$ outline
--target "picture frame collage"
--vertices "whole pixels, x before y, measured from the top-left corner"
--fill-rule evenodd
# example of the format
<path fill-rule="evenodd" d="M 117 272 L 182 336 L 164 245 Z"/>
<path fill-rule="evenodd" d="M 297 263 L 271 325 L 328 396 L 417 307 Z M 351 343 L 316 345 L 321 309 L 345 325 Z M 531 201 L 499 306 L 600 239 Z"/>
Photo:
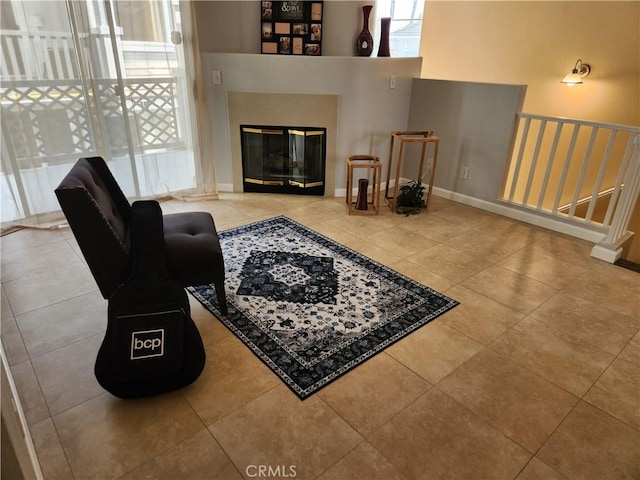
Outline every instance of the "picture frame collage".
<path fill-rule="evenodd" d="M 289 1 L 261 1 L 261 54 L 306 55 L 318 56 L 322 54 L 323 1 L 317 0 L 308 1 L 296 0 Z"/>

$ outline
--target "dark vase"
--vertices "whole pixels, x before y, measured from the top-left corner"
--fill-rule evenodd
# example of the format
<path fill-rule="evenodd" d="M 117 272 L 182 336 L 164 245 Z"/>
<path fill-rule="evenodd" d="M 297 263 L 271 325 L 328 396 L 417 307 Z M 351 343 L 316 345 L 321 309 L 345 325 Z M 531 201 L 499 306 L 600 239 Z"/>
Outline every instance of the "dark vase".
<path fill-rule="evenodd" d="M 381 29 L 380 42 L 379 49 L 377 55 L 379 57 L 390 57 L 389 38 L 391 17 L 385 17 L 381 19 Z"/>
<path fill-rule="evenodd" d="M 355 209 L 358 210 L 368 210 L 368 200 L 367 195 L 368 183 L 368 179 L 360 179 L 358 186 L 358 191 Z"/>
<path fill-rule="evenodd" d="M 373 38 L 369 30 L 369 18 L 373 5 L 366 5 L 362 7 L 363 17 L 363 28 L 357 39 L 356 46 L 358 56 L 370 56 L 373 50 Z"/>

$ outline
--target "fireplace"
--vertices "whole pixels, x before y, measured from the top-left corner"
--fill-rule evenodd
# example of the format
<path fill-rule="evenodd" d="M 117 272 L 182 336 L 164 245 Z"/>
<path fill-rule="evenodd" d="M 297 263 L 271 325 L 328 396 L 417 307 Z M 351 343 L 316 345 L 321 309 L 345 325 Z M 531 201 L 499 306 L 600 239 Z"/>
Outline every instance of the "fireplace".
<path fill-rule="evenodd" d="M 243 190 L 247 192 L 279 193 L 313 195 L 324 195 L 325 191 L 326 135 L 326 129 L 321 127 L 274 126 L 240 125 L 242 158 Z"/>

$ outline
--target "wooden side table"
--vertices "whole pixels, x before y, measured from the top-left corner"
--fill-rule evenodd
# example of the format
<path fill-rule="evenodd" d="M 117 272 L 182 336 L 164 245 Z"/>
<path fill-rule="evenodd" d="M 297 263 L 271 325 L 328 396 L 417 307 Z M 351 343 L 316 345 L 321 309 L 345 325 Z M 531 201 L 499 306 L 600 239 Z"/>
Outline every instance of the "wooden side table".
<path fill-rule="evenodd" d="M 385 200 L 392 211 L 396 211 L 397 207 L 396 203 L 399 189 L 399 182 L 402 171 L 402 165 L 403 161 L 405 144 L 410 143 L 421 143 L 422 147 L 417 180 L 422 181 L 424 166 L 424 162 L 428 144 L 433 142 L 434 146 L 433 157 L 431 167 L 431 173 L 429 182 L 425 208 L 428 209 L 429 203 L 431 197 L 435 175 L 439 144 L 439 138 L 431 131 L 392 131 L 391 136 L 389 154 L 389 160 L 387 172 L 385 192 Z M 392 195 L 389 195 L 393 159 L 394 147 L 394 140 L 398 139 L 399 147 L 396 162 L 397 163 L 395 181 Z"/>
<path fill-rule="evenodd" d="M 370 155 L 354 155 L 349 157 L 347 161 L 346 196 L 346 200 L 349 215 L 354 214 L 378 214 L 381 188 L 382 166 L 379 157 Z M 369 171 L 372 172 L 371 194 L 367 193 L 367 210 L 362 210 L 356 209 L 356 203 L 353 199 L 354 171 L 357 169 L 368 169 L 367 178 L 369 175 Z"/>

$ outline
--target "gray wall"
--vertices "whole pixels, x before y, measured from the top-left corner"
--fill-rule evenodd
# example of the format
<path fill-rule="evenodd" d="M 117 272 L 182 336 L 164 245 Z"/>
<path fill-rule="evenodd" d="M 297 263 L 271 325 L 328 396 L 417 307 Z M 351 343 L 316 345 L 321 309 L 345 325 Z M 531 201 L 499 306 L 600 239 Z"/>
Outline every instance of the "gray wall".
<path fill-rule="evenodd" d="M 508 157 L 510 153 L 515 116 L 521 109 L 526 86 L 490 84 L 423 79 L 415 78 L 413 84 L 408 123 L 409 130 L 433 130 L 440 139 L 440 148 L 436 170 L 435 186 L 448 191 L 492 202 L 496 201 L 501 188 Z M 404 164 L 404 175 L 409 178 L 415 177 L 416 167 L 409 161 Z M 469 167 L 468 180 L 459 178 L 463 167 Z"/>
<path fill-rule="evenodd" d="M 201 52 L 236 53 L 260 53 L 260 1 L 222 1 L 200 0 L 195 2 L 198 37 Z M 324 0 L 322 56 L 354 56 L 356 39 L 362 28 L 362 5 L 374 3 L 365 1 Z M 373 14 L 370 20 L 370 28 L 373 34 Z"/>

